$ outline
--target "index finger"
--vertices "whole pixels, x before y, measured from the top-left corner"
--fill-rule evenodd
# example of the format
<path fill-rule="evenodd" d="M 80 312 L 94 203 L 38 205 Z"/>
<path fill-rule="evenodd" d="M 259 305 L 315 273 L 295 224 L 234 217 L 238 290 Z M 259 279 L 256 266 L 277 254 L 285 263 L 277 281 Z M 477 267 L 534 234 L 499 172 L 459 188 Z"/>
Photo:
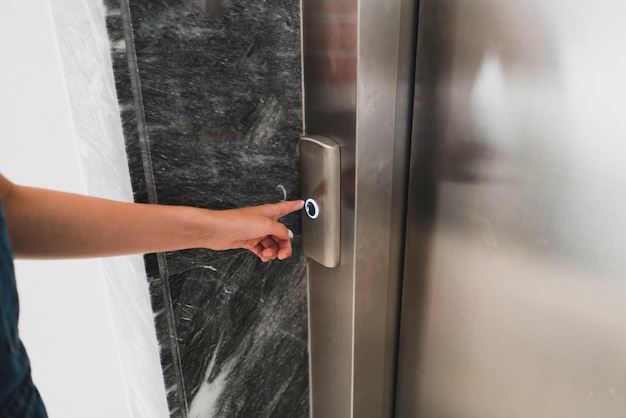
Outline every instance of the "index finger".
<path fill-rule="evenodd" d="M 290 213 L 294 212 L 303 208 L 304 204 L 304 200 L 295 200 L 293 201 L 286 201 L 278 203 L 268 205 L 268 207 L 272 212 L 271 217 L 276 220 Z"/>

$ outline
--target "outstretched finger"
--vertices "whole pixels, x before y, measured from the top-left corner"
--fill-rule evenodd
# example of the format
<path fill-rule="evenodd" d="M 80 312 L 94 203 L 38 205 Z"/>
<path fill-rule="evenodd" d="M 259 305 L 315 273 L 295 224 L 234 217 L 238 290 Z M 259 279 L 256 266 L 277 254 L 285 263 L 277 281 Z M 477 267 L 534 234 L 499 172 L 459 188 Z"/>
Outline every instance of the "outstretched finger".
<path fill-rule="evenodd" d="M 295 200 L 293 201 L 286 201 L 274 204 L 267 205 L 268 209 L 271 210 L 271 217 L 276 220 L 290 213 L 294 212 L 303 208 L 304 204 L 304 200 Z"/>

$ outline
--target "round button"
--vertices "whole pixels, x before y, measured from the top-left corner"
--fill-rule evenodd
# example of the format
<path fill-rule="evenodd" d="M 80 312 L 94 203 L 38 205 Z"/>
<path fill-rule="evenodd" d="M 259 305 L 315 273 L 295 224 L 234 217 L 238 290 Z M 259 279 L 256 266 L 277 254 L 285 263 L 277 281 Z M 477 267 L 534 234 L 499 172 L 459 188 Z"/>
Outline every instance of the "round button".
<path fill-rule="evenodd" d="M 306 199 L 304 207 L 307 214 L 311 219 L 316 219 L 319 215 L 319 207 L 317 203 L 314 199 L 310 198 L 309 198 L 307 199 Z"/>

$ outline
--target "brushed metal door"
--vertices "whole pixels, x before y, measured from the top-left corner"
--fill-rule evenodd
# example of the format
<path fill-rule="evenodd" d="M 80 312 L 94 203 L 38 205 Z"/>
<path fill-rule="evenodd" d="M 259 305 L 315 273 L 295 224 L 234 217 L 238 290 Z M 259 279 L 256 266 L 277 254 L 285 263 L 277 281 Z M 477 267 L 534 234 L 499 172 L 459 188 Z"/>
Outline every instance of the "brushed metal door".
<path fill-rule="evenodd" d="M 396 410 L 397 417 L 617 417 L 626 414 L 626 55 L 626 3 L 612 0 L 584 1 L 421 0 L 419 13 L 414 110 Z"/>

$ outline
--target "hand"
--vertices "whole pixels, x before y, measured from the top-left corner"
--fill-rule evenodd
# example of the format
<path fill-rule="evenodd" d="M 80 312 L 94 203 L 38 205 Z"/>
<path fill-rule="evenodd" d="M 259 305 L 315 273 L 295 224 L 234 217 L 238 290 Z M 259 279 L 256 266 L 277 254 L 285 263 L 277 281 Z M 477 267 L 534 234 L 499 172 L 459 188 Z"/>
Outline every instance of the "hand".
<path fill-rule="evenodd" d="M 16 185 L 0 174 L 0 193 L 15 255 L 24 258 L 83 258 L 172 251 L 200 247 L 218 250 L 245 248 L 251 250 L 263 261 L 288 258 L 292 253 L 290 232 L 278 219 L 303 207 L 303 201 L 290 201 L 253 207 L 220 211 L 190 207 L 129 203 Z"/>
<path fill-rule="evenodd" d="M 203 246 L 216 250 L 222 250 L 234 248 L 243 248 L 248 249 L 258 256 L 264 263 L 277 258 L 282 260 L 289 257 L 292 253 L 290 232 L 283 224 L 279 223 L 278 219 L 292 212 L 302 209 L 304 204 L 303 200 L 296 200 L 245 208 L 220 211 L 211 211 L 211 220 L 207 225 L 205 239 Z"/>

